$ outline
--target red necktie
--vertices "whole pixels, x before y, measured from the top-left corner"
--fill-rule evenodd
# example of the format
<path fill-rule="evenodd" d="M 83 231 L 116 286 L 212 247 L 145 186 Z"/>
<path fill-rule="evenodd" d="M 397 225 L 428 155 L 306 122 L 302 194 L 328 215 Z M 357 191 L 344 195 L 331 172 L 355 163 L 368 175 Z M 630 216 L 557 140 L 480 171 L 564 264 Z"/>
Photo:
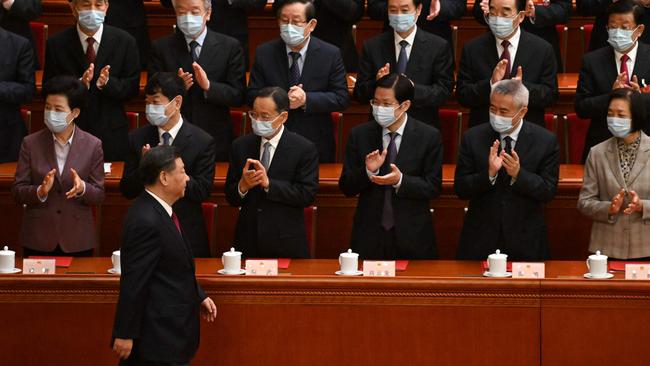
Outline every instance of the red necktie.
<path fill-rule="evenodd" d="M 93 37 L 90 37 L 86 39 L 86 40 L 88 44 L 86 52 L 86 57 L 89 63 L 94 63 L 96 58 L 96 54 L 95 52 L 94 45 L 95 41 Z"/>
<path fill-rule="evenodd" d="M 500 61 L 505 59 L 507 62 L 506 70 L 504 75 L 504 79 L 510 79 L 511 70 L 511 63 L 509 51 L 509 45 L 510 45 L 509 41 L 505 40 L 501 43 L 501 44 L 504 49 L 501 55 L 500 60 Z"/>
<path fill-rule="evenodd" d="M 629 56 L 626 54 L 625 54 L 621 56 L 620 61 L 621 59 L 620 74 L 625 73 L 627 78 L 626 84 L 629 85 L 630 75 L 628 71 L 627 62 L 629 60 Z"/>
<path fill-rule="evenodd" d="M 179 220 L 176 214 L 173 212 L 171 216 L 172 220 L 177 228 L 180 234 L 181 233 L 182 235 L 182 232 Z"/>

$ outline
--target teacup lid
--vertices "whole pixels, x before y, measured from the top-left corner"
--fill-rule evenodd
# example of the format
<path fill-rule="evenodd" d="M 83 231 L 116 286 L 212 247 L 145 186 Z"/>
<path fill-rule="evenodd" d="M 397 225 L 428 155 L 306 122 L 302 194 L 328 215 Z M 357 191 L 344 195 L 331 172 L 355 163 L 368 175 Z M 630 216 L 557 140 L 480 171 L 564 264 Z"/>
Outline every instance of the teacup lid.
<path fill-rule="evenodd" d="M 594 260 L 606 260 L 608 257 L 605 255 L 601 254 L 601 251 L 597 249 L 596 254 L 589 255 L 589 259 Z"/>
<path fill-rule="evenodd" d="M 237 250 L 236 252 L 234 247 L 231 247 L 230 251 L 224 252 L 223 255 L 226 256 L 240 256 L 242 253 L 238 251 Z"/>
<path fill-rule="evenodd" d="M 4 246 L 3 250 L 0 251 L 0 255 L 8 256 L 12 256 L 15 255 L 15 252 L 11 250 L 9 250 L 8 246 Z"/>
<path fill-rule="evenodd" d="M 507 258 L 507 254 L 502 254 L 498 248 L 495 253 L 489 255 L 489 258 L 496 259 L 505 259 Z"/>
<path fill-rule="evenodd" d="M 351 249 L 347 249 L 349 250 L 346 252 L 341 253 L 341 256 L 348 258 L 355 258 L 359 256 L 359 254 L 357 253 L 353 253 Z"/>

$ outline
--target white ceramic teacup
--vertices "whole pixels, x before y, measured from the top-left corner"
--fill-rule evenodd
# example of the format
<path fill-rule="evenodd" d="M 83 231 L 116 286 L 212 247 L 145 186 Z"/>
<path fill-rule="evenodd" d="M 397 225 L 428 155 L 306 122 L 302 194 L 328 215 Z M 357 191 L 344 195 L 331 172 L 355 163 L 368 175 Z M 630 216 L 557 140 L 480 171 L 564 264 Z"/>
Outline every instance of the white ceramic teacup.
<path fill-rule="evenodd" d="M 224 272 L 230 274 L 238 274 L 241 270 L 241 264 L 242 252 L 237 251 L 233 248 L 231 248 L 230 251 L 224 252 L 222 256 L 222 263 L 224 268 Z"/>
<path fill-rule="evenodd" d="M 340 269 L 341 273 L 346 274 L 355 274 L 358 269 L 358 260 L 359 254 L 353 253 L 350 248 L 348 251 L 340 254 L 339 259 Z"/>
<path fill-rule="evenodd" d="M 507 272 L 507 255 L 501 253 L 498 248 L 495 253 L 489 255 L 487 259 L 488 265 L 488 270 L 490 274 L 498 276 L 501 275 L 505 275 Z"/>
<path fill-rule="evenodd" d="M 111 260 L 113 265 L 113 269 L 118 273 L 121 273 L 121 266 L 120 259 L 121 253 L 120 255 L 120 250 L 117 250 L 112 253 Z"/>
<path fill-rule="evenodd" d="M 608 272 L 607 273 L 608 267 L 608 258 L 606 255 L 602 255 L 600 251 L 597 251 L 596 254 L 590 255 L 586 261 L 587 267 L 591 276 L 594 277 L 606 277 Z"/>
<path fill-rule="evenodd" d="M 0 273 L 10 273 L 14 270 L 15 266 L 15 252 L 10 250 L 7 246 L 4 246 L 4 249 L 0 251 Z"/>

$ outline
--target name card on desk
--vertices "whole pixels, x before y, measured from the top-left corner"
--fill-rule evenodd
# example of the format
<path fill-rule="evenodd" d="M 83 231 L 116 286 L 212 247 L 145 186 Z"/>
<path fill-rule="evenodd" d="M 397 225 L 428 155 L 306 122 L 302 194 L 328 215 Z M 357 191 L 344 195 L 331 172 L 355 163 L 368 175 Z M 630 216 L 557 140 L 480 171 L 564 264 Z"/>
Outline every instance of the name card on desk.
<path fill-rule="evenodd" d="M 650 265 L 646 264 L 625 264 L 625 280 L 650 280 Z"/>
<path fill-rule="evenodd" d="M 273 260 L 246 260 L 245 268 L 246 270 L 246 275 L 259 276 L 278 276 L 278 259 Z"/>
<path fill-rule="evenodd" d="M 395 277 L 395 261 L 363 261 L 363 275 L 370 277 Z"/>
<path fill-rule="evenodd" d="M 112 163 L 108 162 L 109 163 L 104 163 L 104 173 L 106 174 L 110 174 L 112 170 Z"/>
<path fill-rule="evenodd" d="M 47 274 L 56 274 L 56 263 L 55 259 L 23 259 L 23 274 L 36 274 L 40 275 Z"/>
<path fill-rule="evenodd" d="M 535 263 L 517 262 L 512 263 L 512 278 L 526 278 L 530 279 L 545 278 L 545 263 Z"/>

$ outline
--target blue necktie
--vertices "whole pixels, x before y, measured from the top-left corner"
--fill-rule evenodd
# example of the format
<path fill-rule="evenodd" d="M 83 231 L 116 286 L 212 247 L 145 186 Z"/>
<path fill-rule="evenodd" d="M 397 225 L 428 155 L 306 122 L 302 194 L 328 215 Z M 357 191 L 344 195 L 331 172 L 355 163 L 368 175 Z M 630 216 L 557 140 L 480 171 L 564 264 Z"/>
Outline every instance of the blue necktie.
<path fill-rule="evenodd" d="M 399 43 L 401 47 L 397 63 L 397 73 L 404 74 L 405 74 L 407 66 L 408 60 L 406 49 L 406 47 L 410 44 L 405 40 L 403 40 L 399 42 Z"/>
<path fill-rule="evenodd" d="M 193 62 L 198 62 L 199 56 L 197 52 L 197 47 L 199 46 L 198 42 L 197 42 L 193 40 L 189 44 L 190 48 L 190 52 L 192 57 Z"/>
<path fill-rule="evenodd" d="M 300 53 L 296 52 L 289 52 L 289 56 L 292 58 L 292 62 L 290 67 L 289 70 L 289 87 L 294 86 L 299 84 L 300 78 L 300 71 L 298 63 L 298 59 L 301 57 Z"/>
<path fill-rule="evenodd" d="M 169 132 L 165 132 L 162 134 L 163 140 L 163 144 L 164 146 L 168 146 L 170 145 L 171 135 Z"/>

